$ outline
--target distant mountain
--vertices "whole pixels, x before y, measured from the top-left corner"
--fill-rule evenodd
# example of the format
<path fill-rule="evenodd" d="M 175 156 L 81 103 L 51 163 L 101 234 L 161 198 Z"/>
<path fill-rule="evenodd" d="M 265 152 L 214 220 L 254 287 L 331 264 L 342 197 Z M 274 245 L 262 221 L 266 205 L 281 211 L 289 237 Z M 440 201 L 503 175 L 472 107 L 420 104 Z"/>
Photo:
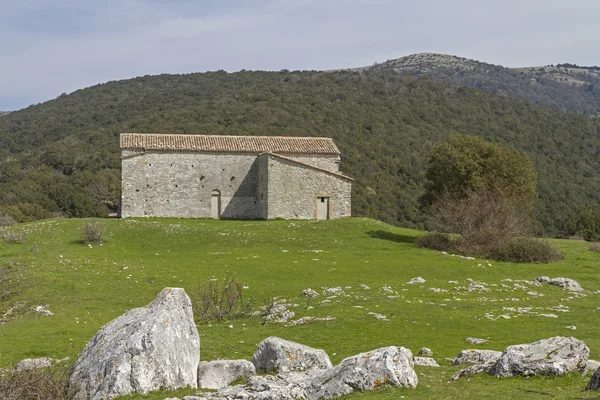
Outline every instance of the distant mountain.
<path fill-rule="evenodd" d="M 494 94 L 517 98 L 563 111 L 591 115 L 600 115 L 600 67 L 583 67 L 572 64 L 560 64 L 556 66 L 509 68 L 451 55 L 427 53 L 420 53 L 392 60 L 355 70 L 390 71 L 422 77 L 427 77 L 449 83 L 483 90 Z"/>

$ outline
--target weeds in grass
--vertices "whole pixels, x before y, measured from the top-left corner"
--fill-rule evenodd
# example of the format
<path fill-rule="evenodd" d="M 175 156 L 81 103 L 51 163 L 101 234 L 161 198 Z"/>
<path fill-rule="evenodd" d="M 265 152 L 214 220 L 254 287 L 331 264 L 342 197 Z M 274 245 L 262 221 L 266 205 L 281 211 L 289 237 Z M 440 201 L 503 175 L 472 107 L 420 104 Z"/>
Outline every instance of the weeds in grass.
<path fill-rule="evenodd" d="M 69 386 L 69 370 L 63 366 L 44 369 L 15 371 L 13 370 L 0 374 L 0 397 L 4 400 L 43 400 L 47 399 L 58 400 L 68 400 L 74 398 L 74 392 Z"/>
<path fill-rule="evenodd" d="M 0 239 L 2 239 L 5 243 L 10 244 L 21 244 L 25 242 L 27 235 L 23 232 L 15 231 L 11 231 L 7 230 L 2 227 L 0 227 Z"/>
<path fill-rule="evenodd" d="M 98 244 L 103 242 L 104 240 L 103 236 L 105 231 L 105 225 L 99 222 L 95 222 L 87 221 L 81 229 L 82 241 L 86 244 Z"/>
<path fill-rule="evenodd" d="M 250 301 L 244 301 L 243 294 L 243 285 L 232 276 L 228 276 L 220 281 L 216 279 L 208 279 L 199 289 L 194 296 L 194 310 L 196 314 L 202 321 L 207 322 L 243 315 L 249 312 L 250 308 Z"/>

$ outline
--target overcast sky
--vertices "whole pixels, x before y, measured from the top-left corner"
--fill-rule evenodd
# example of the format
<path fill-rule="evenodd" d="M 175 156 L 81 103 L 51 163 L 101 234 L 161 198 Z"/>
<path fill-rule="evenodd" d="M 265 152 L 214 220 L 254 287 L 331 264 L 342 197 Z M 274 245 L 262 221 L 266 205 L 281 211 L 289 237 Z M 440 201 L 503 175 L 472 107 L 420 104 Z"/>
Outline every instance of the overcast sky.
<path fill-rule="evenodd" d="M 59 95 L 99 83 L 149 74 L 201 72 L 222 69 L 231 72 L 242 69 L 253 70 L 307 69 L 316 70 L 363 66 L 420 52 L 446 53 L 511 67 L 544 65 L 567 62 L 582 65 L 600 65 L 600 0 L 264 0 L 0 0 L 0 110 L 14 110 L 55 98 Z"/>

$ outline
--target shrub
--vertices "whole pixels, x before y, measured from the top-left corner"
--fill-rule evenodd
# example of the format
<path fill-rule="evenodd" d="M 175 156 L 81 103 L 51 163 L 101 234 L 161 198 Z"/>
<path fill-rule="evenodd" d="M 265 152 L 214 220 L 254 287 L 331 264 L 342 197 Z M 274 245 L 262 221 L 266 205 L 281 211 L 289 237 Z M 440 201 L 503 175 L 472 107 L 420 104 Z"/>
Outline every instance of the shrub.
<path fill-rule="evenodd" d="M 521 206 L 519 202 L 509 197 L 504 197 L 499 189 L 487 188 L 481 188 L 475 191 L 469 191 L 465 197 L 457 197 L 448 193 L 439 197 L 430 209 L 436 229 L 442 232 L 456 233 L 461 237 L 454 242 L 463 252 L 478 255 L 484 255 L 515 237 L 525 235 L 529 229 L 529 220 L 527 210 Z"/>
<path fill-rule="evenodd" d="M 232 276 L 229 276 L 220 281 L 216 279 L 208 279 L 199 289 L 194 296 L 194 312 L 202 321 L 207 322 L 242 315 L 248 312 L 250 308 L 250 302 L 244 302 L 243 295 L 243 285 Z"/>
<path fill-rule="evenodd" d="M 490 252 L 489 256 L 497 260 L 519 263 L 547 263 L 563 259 L 564 255 L 558 250 L 550 245 L 549 241 L 524 237 L 520 237 L 508 241 Z"/>
<path fill-rule="evenodd" d="M 593 205 L 595 206 L 583 207 L 578 212 L 576 222 L 576 227 L 578 234 L 579 232 L 585 241 L 596 242 L 600 241 L 600 205 Z"/>
<path fill-rule="evenodd" d="M 0 374 L 0 397 L 4 400 L 35 400 L 40 399 L 65 400 L 72 399 L 74 395 L 73 391 L 69 386 L 69 370 L 64 367 L 54 367 L 46 369 L 15 371 L 10 371 Z"/>
<path fill-rule="evenodd" d="M 417 238 L 415 242 L 417 245 L 426 248 L 441 251 L 445 251 L 447 252 L 454 251 L 454 245 L 453 241 L 448 234 L 441 233 L 435 232 L 429 232 L 424 235 Z"/>
<path fill-rule="evenodd" d="M 105 229 L 105 227 L 103 223 L 87 221 L 81 229 L 82 237 L 82 241 L 86 244 L 98 244 L 103 242 L 103 236 Z"/>
<path fill-rule="evenodd" d="M 1 213 L 3 214 L 0 214 L 0 227 L 4 227 L 9 226 L 16 224 L 16 220 L 11 216 L 5 213 Z"/>
<path fill-rule="evenodd" d="M 26 238 L 27 235 L 23 232 L 17 231 L 9 231 L 5 229 L 2 227 L 0 227 L 0 239 L 4 241 L 5 243 L 10 244 L 21 244 L 25 242 Z"/>

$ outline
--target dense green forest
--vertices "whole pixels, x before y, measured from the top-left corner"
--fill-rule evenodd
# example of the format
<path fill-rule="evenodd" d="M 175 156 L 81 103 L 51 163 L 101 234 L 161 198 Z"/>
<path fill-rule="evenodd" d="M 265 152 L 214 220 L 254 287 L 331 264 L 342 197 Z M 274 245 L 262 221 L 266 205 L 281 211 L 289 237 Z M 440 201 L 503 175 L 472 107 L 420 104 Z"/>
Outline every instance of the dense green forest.
<path fill-rule="evenodd" d="M 536 203 L 538 233 L 548 235 L 569 235 L 571 213 L 580 205 L 597 203 L 600 199 L 600 124 L 585 116 L 562 113 L 529 103 L 476 90 L 398 74 L 391 71 L 339 72 L 248 72 L 228 73 L 219 71 L 199 74 L 149 76 L 98 85 L 2 116 L 0 120 L 0 213 L 7 212 L 21 221 L 52 216 L 103 216 L 117 210 L 120 187 L 120 166 L 118 136 L 121 132 L 149 132 L 201 134 L 320 136 L 333 137 L 342 152 L 342 171 L 356 179 L 353 189 L 353 213 L 408 227 L 426 227 L 426 217 L 419 207 L 428 155 L 433 145 L 456 133 L 479 135 L 490 141 L 513 145 L 524 150 L 532 159 L 539 173 L 538 196 Z"/>

